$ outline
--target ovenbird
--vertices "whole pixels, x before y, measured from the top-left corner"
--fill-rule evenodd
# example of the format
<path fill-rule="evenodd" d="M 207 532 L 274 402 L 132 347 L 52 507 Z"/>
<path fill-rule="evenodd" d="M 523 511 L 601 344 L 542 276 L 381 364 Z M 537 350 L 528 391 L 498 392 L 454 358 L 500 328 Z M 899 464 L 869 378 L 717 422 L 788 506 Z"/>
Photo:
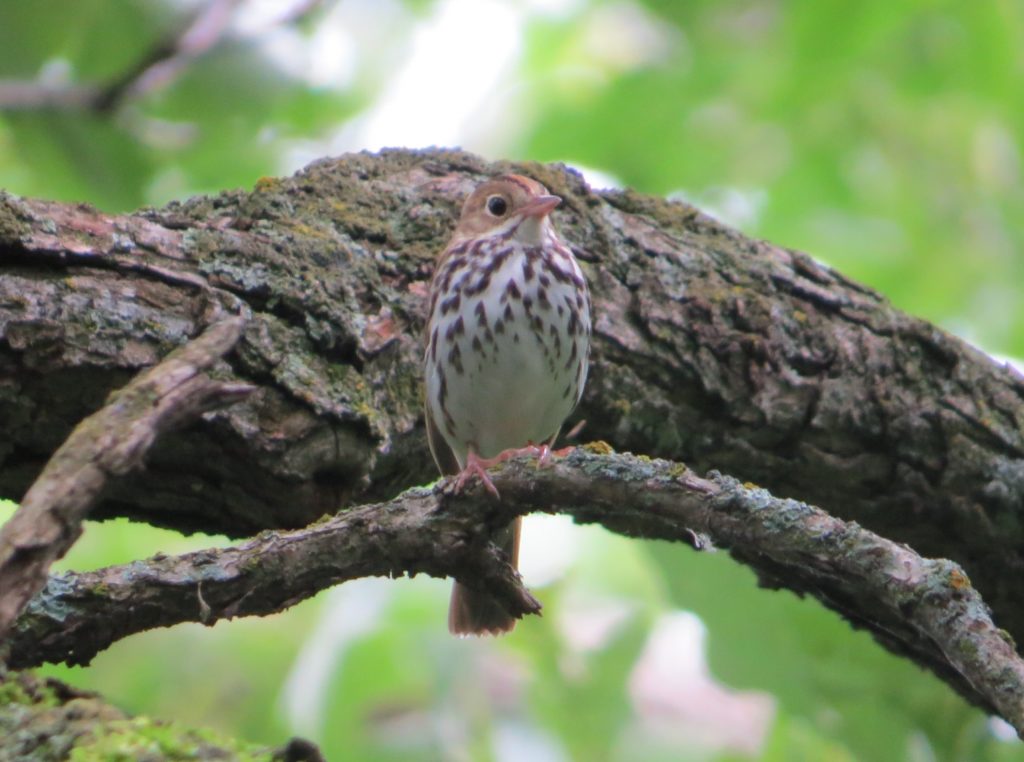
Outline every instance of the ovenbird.
<path fill-rule="evenodd" d="M 560 427 L 580 399 L 587 374 L 591 330 L 589 290 L 578 263 L 553 226 L 549 215 L 562 200 L 536 181 L 519 175 L 502 175 L 480 185 L 467 197 L 454 235 L 438 261 L 431 284 L 425 355 L 426 421 L 431 452 L 442 474 L 457 475 L 456 490 L 475 474 L 492 494 L 498 494 L 485 469 L 517 450 L 539 451 L 544 462 Z M 455 634 L 495 634 L 511 630 L 515 621 L 491 595 L 455 582 L 449 610 L 449 630 Z M 517 564 L 521 518 L 494 537 L 513 565 Z"/>

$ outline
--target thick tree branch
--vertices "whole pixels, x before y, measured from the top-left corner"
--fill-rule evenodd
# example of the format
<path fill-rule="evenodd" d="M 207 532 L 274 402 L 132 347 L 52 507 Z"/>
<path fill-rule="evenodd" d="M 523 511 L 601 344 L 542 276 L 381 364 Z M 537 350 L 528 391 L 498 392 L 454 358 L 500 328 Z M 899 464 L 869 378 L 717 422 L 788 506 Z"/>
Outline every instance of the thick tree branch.
<path fill-rule="evenodd" d="M 935 327 L 899 312 L 878 295 L 803 255 L 745 238 L 687 206 L 625 192 L 594 193 L 563 167 L 485 162 L 464 152 L 395 151 L 319 162 L 290 179 L 263 179 L 252 192 L 235 191 L 131 215 L 109 216 L 88 208 L 0 196 L 0 494 L 17 499 L 74 425 L 131 375 L 208 326 L 221 299 L 234 298 L 254 315 L 229 363 L 235 380 L 260 387 L 249 399 L 164 438 L 152 451 L 145 478 L 120 478 L 97 506 L 94 516 L 125 515 L 174 528 L 245 536 L 263 529 L 300 527 L 339 507 L 380 501 L 434 477 L 421 421 L 420 336 L 426 283 L 464 193 L 484 176 L 513 169 L 535 176 L 566 199 L 555 220 L 582 258 L 594 295 L 595 333 L 590 382 L 578 416 L 587 419 L 586 437 L 761 483 L 778 495 L 798 498 L 933 557 L 952 558 L 963 566 L 1009 633 L 1024 638 L 1024 378 Z M 788 571 L 775 582 L 802 589 Z"/>
<path fill-rule="evenodd" d="M 113 641 L 140 630 L 187 621 L 215 622 L 219 619 L 277 612 L 331 585 L 356 577 L 407 574 L 451 575 L 495 593 L 517 617 L 540 609 L 487 540 L 496 528 L 519 514 L 535 511 L 568 513 L 581 522 L 600 524 L 622 534 L 694 544 L 695 533 L 705 534 L 774 584 L 784 579 L 788 588 L 814 597 L 872 633 L 882 644 L 927 666 L 969 699 L 1000 715 L 1024 732 L 1024 665 L 1008 636 L 993 624 L 987 608 L 963 571 L 952 561 L 924 559 L 910 549 L 798 501 L 780 499 L 717 474 L 701 479 L 679 464 L 627 455 L 601 455 L 581 448 L 539 471 L 533 461 L 520 459 L 501 468 L 493 477 L 504 499 L 496 501 L 478 486 L 456 497 L 443 484 L 431 490 L 413 489 L 388 502 L 352 509 L 296 532 L 268 532 L 239 547 L 167 557 L 87 573 L 56 575 L 19 621 L 11 643 L 10 664 L 20 667 L 58 660 L 84 664 Z"/>
<path fill-rule="evenodd" d="M 109 480 L 138 467 L 159 435 L 212 409 L 234 402 L 254 391 L 251 386 L 214 380 L 203 373 L 235 346 L 246 322 L 241 316 L 223 320 L 149 370 L 143 372 L 110 400 L 108 405 L 82 422 L 62 445 L 24 497 L 18 510 L 0 531 L 0 643 L 27 601 L 44 586 L 49 566 L 67 551 L 80 535 L 83 520 Z"/>

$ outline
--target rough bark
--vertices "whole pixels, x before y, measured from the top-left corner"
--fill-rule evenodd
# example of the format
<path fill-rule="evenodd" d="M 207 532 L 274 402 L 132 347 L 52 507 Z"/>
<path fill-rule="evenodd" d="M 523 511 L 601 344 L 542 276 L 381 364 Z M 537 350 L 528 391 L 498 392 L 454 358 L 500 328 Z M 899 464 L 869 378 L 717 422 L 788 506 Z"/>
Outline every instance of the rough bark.
<path fill-rule="evenodd" d="M 389 502 L 351 509 L 294 532 L 267 532 L 237 548 L 210 550 L 54 578 L 20 621 L 10 643 L 10 665 L 20 667 L 58 661 L 81 665 L 116 640 L 155 626 L 275 613 L 340 582 L 359 577 L 425 574 L 457 577 L 462 583 L 491 592 L 515 616 L 538 612 L 540 605 L 522 586 L 516 573 L 488 538 L 517 515 L 532 511 L 565 512 L 581 522 L 598 523 L 623 534 L 705 546 L 708 542 L 727 548 L 762 577 L 818 599 L 873 635 L 887 647 L 926 666 L 970 700 L 1024 731 L 1024 661 L 1015 652 L 1011 640 L 994 625 L 983 601 L 962 570 L 950 561 L 925 559 L 912 550 L 797 501 L 782 500 L 716 473 L 704 480 L 673 462 L 622 455 L 605 455 L 578 449 L 541 470 L 530 460 L 511 461 L 493 476 L 503 500 L 497 501 L 479 484 L 456 496 L 446 482 L 429 490 L 415 487 Z"/>
<path fill-rule="evenodd" d="M 252 192 L 234 191 L 123 217 L 87 208 L 0 196 L 0 495 L 18 500 L 71 429 L 132 375 L 205 329 L 227 300 L 253 314 L 242 340 L 227 360 L 224 379 L 260 387 L 247 399 L 157 443 L 145 474 L 120 480 L 98 506 L 97 516 L 125 515 L 165 526 L 243 536 L 262 530 L 300 527 L 340 506 L 383 500 L 433 477 L 420 418 L 419 358 L 424 295 L 434 256 L 448 235 L 460 198 L 480 177 L 512 168 L 534 176 L 566 199 L 556 221 L 584 263 L 594 296 L 595 330 L 591 380 L 577 417 L 587 419 L 585 435 L 630 450 L 686 462 L 700 472 L 712 467 L 818 506 L 932 557 L 949 557 L 961 564 L 994 609 L 996 622 L 1020 640 L 1024 630 L 1024 523 L 1024 378 L 932 325 L 901 313 L 877 294 L 800 254 L 746 238 L 687 206 L 626 192 L 591 192 L 574 173 L 555 166 L 490 164 L 464 153 L 395 151 L 318 162 L 290 179 L 261 181 Z M 773 582 L 800 589 L 799 582 L 780 573 Z"/>
<path fill-rule="evenodd" d="M 253 399 L 160 446 L 148 473 L 119 487 L 101 506 L 102 515 L 127 515 L 182 529 L 248 534 L 263 528 L 297 527 L 339 504 L 383 498 L 431 476 L 419 415 L 419 341 L 424 291 L 435 253 L 447 237 L 460 196 L 481 176 L 509 168 L 454 151 L 396 151 L 321 161 L 290 179 L 261 181 L 251 193 L 236 191 L 118 218 L 87 208 L 0 196 L 0 494 L 17 500 L 70 429 L 138 369 L 150 364 L 209 324 L 214 295 L 233 294 L 251 307 L 255 316 L 231 362 L 237 379 L 261 385 Z M 1024 378 L 948 334 L 895 309 L 878 295 L 801 254 L 751 240 L 686 206 L 625 192 L 591 193 L 577 176 L 558 167 L 515 165 L 566 198 L 557 222 L 584 259 L 595 297 L 596 330 L 592 376 L 579 416 L 587 419 L 586 436 L 604 438 L 617 447 L 685 461 L 699 470 L 714 467 L 820 506 L 930 554 L 963 562 L 1004 623 L 1019 639 L 1024 632 L 1024 589 L 1017 582 L 1024 570 Z"/>
<path fill-rule="evenodd" d="M 323 762 L 323 758 L 313 744 L 301 739 L 294 739 L 278 750 L 218 737 L 209 730 L 196 730 L 168 722 L 130 716 L 108 704 L 97 694 L 76 689 L 53 679 L 39 679 L 27 673 L 6 672 L 0 666 L 0 762 L 61 762 L 78 753 L 77 759 L 134 759 L 151 761 L 193 759 L 247 760 L 273 762 Z"/>
<path fill-rule="evenodd" d="M 246 321 L 239 316 L 222 319 L 203 334 L 140 375 L 112 397 L 108 404 L 76 427 L 23 498 L 15 515 L 0 529 L 0 644 L 5 640 L 9 628 L 29 600 L 44 586 L 51 563 L 62 557 L 81 534 L 84 519 L 109 480 L 141 466 L 147 452 L 162 433 L 208 411 L 240 399 L 254 390 L 252 386 L 214 381 L 204 372 L 235 346 Z"/>

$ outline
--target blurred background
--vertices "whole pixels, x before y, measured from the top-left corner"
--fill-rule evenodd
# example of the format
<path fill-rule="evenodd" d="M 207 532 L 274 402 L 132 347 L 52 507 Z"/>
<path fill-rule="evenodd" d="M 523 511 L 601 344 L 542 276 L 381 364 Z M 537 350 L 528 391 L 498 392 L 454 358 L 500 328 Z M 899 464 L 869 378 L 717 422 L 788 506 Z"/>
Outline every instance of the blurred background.
<path fill-rule="evenodd" d="M 16 194 L 80 201 L 114 212 L 255 183 L 261 176 L 286 174 L 321 156 L 388 146 L 458 145 L 487 157 L 565 162 L 581 169 L 594 187 L 626 186 L 684 199 L 752 235 L 804 250 L 1000 358 L 1024 357 L 1024 183 L 1024 5 L 1013 0 L 967 3 L 956 0 L 746 0 L 0 0 L 0 186 Z M 815 603 L 757 589 L 753 576 L 722 553 L 698 555 L 682 547 L 633 541 L 555 519 L 531 519 L 524 540 L 523 574 L 546 608 L 503 640 L 455 641 L 444 630 L 448 584 L 433 580 L 370 580 L 341 586 L 276 617 L 150 632 L 118 643 L 87 669 L 48 668 L 47 673 L 103 694 L 128 711 L 166 717 L 272 745 L 295 733 L 320 743 L 329 760 L 838 760 L 1024 760 L 1024 748 L 1007 726 L 969 707 L 939 681 L 887 653 Z M 62 568 L 85 569 L 225 542 L 117 522 L 91 525 Z"/>

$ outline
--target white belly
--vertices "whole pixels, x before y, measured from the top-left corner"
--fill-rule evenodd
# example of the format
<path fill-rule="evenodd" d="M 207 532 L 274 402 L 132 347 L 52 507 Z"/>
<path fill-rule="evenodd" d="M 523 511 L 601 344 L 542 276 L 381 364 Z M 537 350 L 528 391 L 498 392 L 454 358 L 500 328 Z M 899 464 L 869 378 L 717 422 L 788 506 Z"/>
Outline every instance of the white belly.
<path fill-rule="evenodd" d="M 487 267 L 470 265 L 452 276 L 452 285 L 461 283 L 462 293 L 458 308 L 444 312 L 441 299 L 435 305 L 426 358 L 427 403 L 436 424 L 462 466 L 470 448 L 483 457 L 492 457 L 506 449 L 542 443 L 553 437 L 576 404 L 585 383 L 590 331 L 589 299 L 578 290 L 583 276 L 566 248 L 548 265 L 575 276 L 567 281 L 541 275 L 545 270 L 535 258 L 535 267 L 524 267 L 524 254 L 511 256 L 482 280 Z"/>

